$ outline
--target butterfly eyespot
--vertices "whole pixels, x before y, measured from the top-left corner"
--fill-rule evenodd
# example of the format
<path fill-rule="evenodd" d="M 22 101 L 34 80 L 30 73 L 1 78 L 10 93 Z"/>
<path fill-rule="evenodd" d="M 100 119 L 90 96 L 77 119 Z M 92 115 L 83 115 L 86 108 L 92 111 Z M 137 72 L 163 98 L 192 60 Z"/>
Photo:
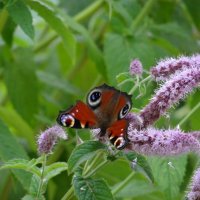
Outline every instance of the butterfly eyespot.
<path fill-rule="evenodd" d="M 87 100 L 89 105 L 93 107 L 97 106 L 100 102 L 101 100 L 101 91 L 99 89 L 95 89 L 89 93 Z"/>
<path fill-rule="evenodd" d="M 128 113 L 130 111 L 131 105 L 129 102 L 120 110 L 119 115 L 119 119 L 121 119 L 125 117 Z"/>
<path fill-rule="evenodd" d="M 126 142 L 124 138 L 122 137 L 118 137 L 114 143 L 114 146 L 118 149 L 120 150 L 121 149 L 125 146 Z"/>
<path fill-rule="evenodd" d="M 69 114 L 65 115 L 62 115 L 60 119 L 61 124 L 66 127 L 73 127 L 75 123 L 75 120 L 73 116 Z"/>

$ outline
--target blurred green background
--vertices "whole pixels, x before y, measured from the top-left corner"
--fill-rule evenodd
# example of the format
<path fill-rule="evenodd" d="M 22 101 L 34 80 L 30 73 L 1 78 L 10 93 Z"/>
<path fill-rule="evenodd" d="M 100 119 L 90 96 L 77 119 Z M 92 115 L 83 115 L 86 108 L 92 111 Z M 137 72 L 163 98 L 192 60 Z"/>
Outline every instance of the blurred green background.
<path fill-rule="evenodd" d="M 119 73 L 128 72 L 131 60 L 137 58 L 141 60 L 146 72 L 161 58 L 170 57 L 175 57 L 182 54 L 189 55 L 200 52 L 200 0 L 99 0 L 95 1 L 89 0 L 46 0 L 40 1 L 24 0 L 0 0 L 0 137 L 0 162 L 13 158 L 37 158 L 36 139 L 40 131 L 54 124 L 59 110 L 65 109 L 79 99 L 84 100 L 87 93 L 92 87 L 104 83 L 117 87 L 116 77 Z M 142 174 L 136 173 L 132 181 L 116 195 L 116 199 L 132 199 L 136 200 L 149 199 L 162 199 L 173 200 L 182 198 L 192 172 L 199 160 L 193 155 L 186 155 L 174 158 L 148 158 L 155 180 L 154 185 Z M 158 121 L 155 126 L 159 128 L 174 128 L 181 120 L 200 100 L 200 92 L 198 90 L 169 112 L 169 114 Z M 17 173 L 21 171 L 14 172 L 5 170 L 0 172 L 0 199 L 19 199 L 25 195 L 25 189 L 24 184 L 20 184 Z M 111 187 L 122 181 L 131 171 L 129 163 L 123 159 L 119 159 L 104 167 L 96 176 L 104 177 Z M 70 186 L 72 177 L 64 173 L 50 181 L 45 198 L 52 200 L 61 198 Z M 48 163 L 59 161 L 66 161 L 76 144 L 74 130 L 68 130 L 70 140 L 58 143 L 53 154 L 48 158 Z M 146 92 L 139 98 L 134 98 L 139 95 L 139 90 L 133 95 L 133 108 L 139 110 L 148 103 L 157 85 L 153 83 L 146 86 Z M 200 110 L 198 109 L 181 127 L 185 131 L 200 130 Z M 88 131 L 82 130 L 78 132 L 81 138 L 86 139 L 90 137 Z M 119 89 L 128 92 L 132 85 L 127 83 Z M 173 163 L 174 169 L 170 168 L 169 162 Z"/>

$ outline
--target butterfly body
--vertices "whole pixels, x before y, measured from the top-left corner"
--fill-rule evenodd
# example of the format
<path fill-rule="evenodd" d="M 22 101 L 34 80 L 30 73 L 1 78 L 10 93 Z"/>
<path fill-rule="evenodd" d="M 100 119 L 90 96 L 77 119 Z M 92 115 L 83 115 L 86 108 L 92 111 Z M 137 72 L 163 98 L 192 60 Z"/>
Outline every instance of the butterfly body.
<path fill-rule="evenodd" d="M 68 109 L 59 113 L 57 120 L 60 125 L 73 128 L 89 128 L 91 129 L 100 128 L 100 136 L 104 136 L 106 133 L 109 136 L 111 143 L 119 149 L 121 149 L 128 143 L 127 134 L 128 121 L 124 118 L 131 108 L 132 104 L 131 103 L 131 96 L 127 94 L 105 84 L 102 85 L 91 90 L 87 96 L 87 102 L 86 104 L 81 101 L 77 101 L 76 105 L 71 107 Z"/>

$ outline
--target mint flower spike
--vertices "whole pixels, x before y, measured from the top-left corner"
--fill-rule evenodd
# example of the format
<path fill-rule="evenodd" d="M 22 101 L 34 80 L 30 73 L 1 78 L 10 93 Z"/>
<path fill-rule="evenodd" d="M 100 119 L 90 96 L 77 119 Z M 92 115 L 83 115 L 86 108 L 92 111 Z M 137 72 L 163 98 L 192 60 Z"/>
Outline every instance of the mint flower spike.
<path fill-rule="evenodd" d="M 187 195 L 188 200 L 199 200 L 200 198 L 200 168 L 198 168 L 194 174 L 189 188 L 190 190 Z"/>
<path fill-rule="evenodd" d="M 154 96 L 146 107 L 143 108 L 139 115 L 141 118 L 143 122 L 143 124 L 141 128 L 145 128 L 150 125 L 152 124 L 163 115 L 164 115 L 167 109 L 168 109 L 185 97 L 187 94 L 191 93 L 194 88 L 199 86 L 200 80 L 200 67 L 194 67 L 192 66 L 188 69 L 186 69 L 179 73 L 178 73 L 171 77 L 171 79 L 165 82 L 157 91 Z"/>
<path fill-rule="evenodd" d="M 194 131 L 190 133 L 192 134 L 191 135 L 197 139 L 198 140 L 200 140 L 200 131 Z"/>
<path fill-rule="evenodd" d="M 200 54 L 197 54 L 189 57 L 185 56 L 181 56 L 176 59 L 177 58 L 170 58 L 164 59 L 159 61 L 156 66 L 151 68 L 151 77 L 157 81 L 164 81 L 168 79 L 170 75 L 181 71 L 187 69 L 191 68 L 192 66 L 199 67 L 200 69 Z"/>
<path fill-rule="evenodd" d="M 59 138 L 66 140 L 68 137 L 65 132 L 60 126 L 56 125 L 47 129 L 39 135 L 37 142 L 38 146 L 38 152 L 41 154 L 49 154 L 53 151 L 52 150 L 56 143 Z"/>
<path fill-rule="evenodd" d="M 200 144 L 198 140 L 188 133 L 187 134 L 183 133 L 180 129 L 170 130 L 159 130 L 151 128 L 144 130 L 136 130 L 135 127 L 130 124 L 128 128 L 128 138 L 130 141 L 129 145 L 126 149 L 128 150 L 135 151 L 138 153 L 146 155 L 161 156 L 169 156 L 178 155 L 190 152 L 194 152 L 199 153 L 200 151 Z"/>
<path fill-rule="evenodd" d="M 135 59 L 131 61 L 129 71 L 131 76 L 140 75 L 141 75 L 143 71 L 143 67 L 141 61 L 139 59 Z"/>

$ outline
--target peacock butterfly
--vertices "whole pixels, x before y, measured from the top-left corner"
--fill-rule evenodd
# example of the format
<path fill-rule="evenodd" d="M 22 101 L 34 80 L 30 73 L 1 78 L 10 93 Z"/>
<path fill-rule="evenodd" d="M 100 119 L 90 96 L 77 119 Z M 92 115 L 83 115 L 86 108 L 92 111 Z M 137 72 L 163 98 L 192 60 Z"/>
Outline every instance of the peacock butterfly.
<path fill-rule="evenodd" d="M 105 84 L 94 88 L 88 93 L 87 98 L 87 102 L 86 104 L 81 101 L 77 101 L 75 105 L 71 107 L 64 111 L 60 111 L 60 112 L 57 118 L 57 122 L 61 125 L 65 127 L 78 128 L 76 129 L 87 128 L 93 129 L 100 128 L 100 138 L 106 134 L 107 134 L 109 138 L 111 143 L 118 149 L 123 149 L 127 145 L 128 141 L 127 135 L 128 121 L 125 117 L 128 113 L 132 107 L 131 96 L 124 92 L 118 90 Z"/>

